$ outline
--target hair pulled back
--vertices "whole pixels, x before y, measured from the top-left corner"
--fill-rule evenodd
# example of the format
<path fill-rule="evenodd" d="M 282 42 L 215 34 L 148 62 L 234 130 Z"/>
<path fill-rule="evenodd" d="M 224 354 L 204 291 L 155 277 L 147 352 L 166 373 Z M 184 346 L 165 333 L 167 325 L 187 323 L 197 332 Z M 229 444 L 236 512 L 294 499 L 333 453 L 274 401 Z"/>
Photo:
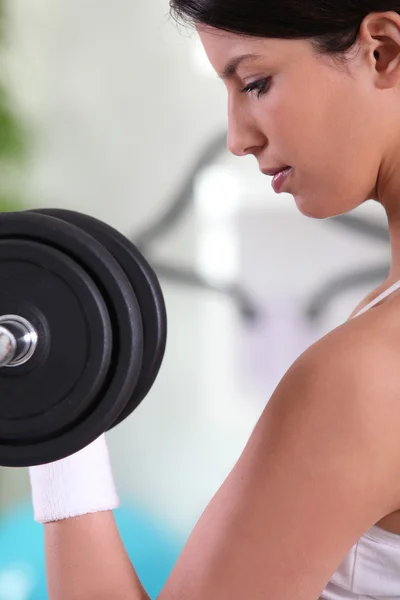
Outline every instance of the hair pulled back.
<path fill-rule="evenodd" d="M 345 59 L 347 54 L 355 45 L 358 39 L 360 27 L 365 17 L 370 13 L 392 11 L 400 13 L 400 3 L 393 0 L 170 0 L 170 14 L 177 22 L 193 25 L 205 25 L 228 32 L 244 36 L 287 39 L 309 39 L 317 52 L 322 55 L 331 55 L 339 59 Z"/>

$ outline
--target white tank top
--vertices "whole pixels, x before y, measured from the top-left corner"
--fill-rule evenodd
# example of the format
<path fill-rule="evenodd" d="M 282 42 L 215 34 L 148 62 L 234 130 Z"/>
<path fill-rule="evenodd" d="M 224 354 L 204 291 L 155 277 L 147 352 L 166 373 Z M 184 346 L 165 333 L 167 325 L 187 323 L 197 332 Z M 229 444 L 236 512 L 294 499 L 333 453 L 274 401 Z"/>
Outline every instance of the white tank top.
<path fill-rule="evenodd" d="M 351 549 L 338 568 L 320 597 L 321 600 L 400 600 L 400 535 L 394 534 L 374 525 L 360 539 Z M 400 281 L 398 281 L 351 318 L 355 318 L 363 313 L 400 288 Z"/>

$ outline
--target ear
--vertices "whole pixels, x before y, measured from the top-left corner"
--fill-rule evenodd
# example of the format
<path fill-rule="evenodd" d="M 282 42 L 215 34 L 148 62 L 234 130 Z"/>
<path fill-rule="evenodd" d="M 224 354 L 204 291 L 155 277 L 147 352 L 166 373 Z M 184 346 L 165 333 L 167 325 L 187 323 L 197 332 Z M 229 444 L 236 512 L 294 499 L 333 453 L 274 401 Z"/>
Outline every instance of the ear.
<path fill-rule="evenodd" d="M 386 89 L 395 87 L 400 84 L 400 14 L 394 11 L 388 11 L 386 12 L 369 14 L 363 21 L 360 27 L 360 39 L 367 53 L 368 64 L 374 69 L 375 79 L 376 86 L 380 89 Z"/>

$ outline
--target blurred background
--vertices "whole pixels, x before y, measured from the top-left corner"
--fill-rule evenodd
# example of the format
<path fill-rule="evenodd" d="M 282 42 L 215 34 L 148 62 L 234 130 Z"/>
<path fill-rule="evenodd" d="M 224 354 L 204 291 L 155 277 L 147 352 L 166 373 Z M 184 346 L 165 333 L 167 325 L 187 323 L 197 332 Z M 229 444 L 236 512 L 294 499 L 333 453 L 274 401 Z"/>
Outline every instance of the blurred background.
<path fill-rule="evenodd" d="M 149 395 L 131 417 L 108 434 L 114 473 L 123 504 L 117 518 L 123 538 L 150 594 L 155 597 L 196 521 L 235 463 L 272 392 L 291 363 L 313 342 L 348 318 L 359 301 L 387 277 L 390 255 L 384 210 L 371 200 L 348 216 L 326 221 L 311 220 L 299 214 L 290 195 L 274 195 L 270 178 L 260 174 L 254 157 L 236 158 L 226 152 L 226 91 L 211 69 L 194 33 L 177 26 L 168 16 L 168 0 L 7 0 L 0 0 L 0 211 L 42 207 L 60 207 L 85 212 L 111 224 L 137 244 L 159 275 L 168 310 L 169 330 L 167 349 L 162 369 Z M 27 470 L 0 469 L 0 600 L 29 600 L 45 598 L 42 527 L 33 523 Z"/>

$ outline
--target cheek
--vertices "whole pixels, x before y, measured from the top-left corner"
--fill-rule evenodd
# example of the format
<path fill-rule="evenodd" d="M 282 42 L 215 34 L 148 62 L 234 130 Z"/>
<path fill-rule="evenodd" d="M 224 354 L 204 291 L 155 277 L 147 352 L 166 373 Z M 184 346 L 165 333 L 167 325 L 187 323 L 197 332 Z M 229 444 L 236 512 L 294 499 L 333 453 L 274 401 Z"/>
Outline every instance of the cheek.
<path fill-rule="evenodd" d="M 336 134 L 335 124 L 336 118 L 325 109 L 321 109 L 327 102 L 315 92 L 308 94 L 304 85 L 300 87 L 295 85 L 287 86 L 278 84 L 265 98 L 256 105 L 256 116 L 259 126 L 264 132 L 270 146 L 270 154 L 292 165 L 307 163 L 307 156 L 309 161 L 314 162 L 315 156 L 319 154 L 321 144 L 329 130 Z"/>
<path fill-rule="evenodd" d="M 344 85 L 342 89 L 338 88 L 329 90 L 329 94 L 310 106 L 310 117 L 306 120 L 307 126 L 302 132 L 306 136 L 309 153 L 306 159 L 310 169 L 313 169 L 320 189 L 324 186 L 329 188 L 336 197 L 336 202 L 346 201 L 354 208 L 367 199 L 376 182 L 376 176 L 378 167 L 376 147 L 371 142 L 374 137 L 366 105 L 355 89 Z"/>
<path fill-rule="evenodd" d="M 299 208 L 307 217 L 326 218 L 341 214 L 352 210 L 371 197 L 371 192 L 374 188 L 379 167 L 377 160 L 378 154 L 370 139 L 374 139 L 370 116 L 363 100 L 349 90 L 316 85 L 309 94 L 304 94 L 304 85 L 301 93 L 296 94 L 280 93 L 265 99 L 264 109 L 261 105 L 257 108 L 259 122 L 263 126 L 270 145 L 270 155 L 295 167 L 296 171 L 293 181 L 293 193 Z"/>
<path fill-rule="evenodd" d="M 269 142 L 271 156 L 295 166 L 304 174 L 311 174 L 322 183 L 329 185 L 337 179 L 353 181 L 355 176 L 364 177 L 374 166 L 375 150 L 371 142 L 373 138 L 366 109 L 362 109 L 363 102 L 349 85 L 343 83 L 340 89 L 336 83 L 329 80 L 324 82 L 299 86 L 297 94 L 295 85 L 290 92 L 283 88 L 272 93 L 257 108 L 257 118 Z"/>

